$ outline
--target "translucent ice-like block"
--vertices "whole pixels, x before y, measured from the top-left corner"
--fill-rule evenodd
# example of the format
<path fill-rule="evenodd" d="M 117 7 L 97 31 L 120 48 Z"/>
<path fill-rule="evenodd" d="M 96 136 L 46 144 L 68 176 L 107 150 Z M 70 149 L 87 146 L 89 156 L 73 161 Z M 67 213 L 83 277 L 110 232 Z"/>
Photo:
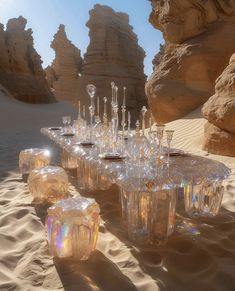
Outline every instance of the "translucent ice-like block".
<path fill-rule="evenodd" d="M 84 260 L 88 259 L 92 251 L 96 248 L 96 244 L 98 236 L 98 231 L 100 218 L 99 215 L 100 210 L 98 205 L 94 199 L 86 198 L 80 196 L 80 197 L 71 198 L 60 201 L 48 209 L 48 215 L 46 221 L 47 233 L 47 237 L 51 254 L 57 257 L 73 257 L 80 260 Z"/>
<path fill-rule="evenodd" d="M 216 181 L 214 182 L 203 182 L 199 184 L 195 184 L 191 183 L 184 187 L 184 192 L 185 210 L 189 216 L 189 217 L 193 218 L 198 217 L 213 217 L 217 215 L 221 206 L 222 199 L 224 190 L 224 188 L 221 181 Z"/>
<path fill-rule="evenodd" d="M 163 189 L 155 192 L 149 191 L 128 191 L 122 190 L 122 196 L 123 207 L 123 213 L 127 228 L 130 239 L 135 242 L 139 244 L 146 245 L 160 245 L 166 242 L 168 237 L 172 234 L 174 230 L 175 220 L 175 213 L 176 199 L 177 189 Z"/>
<path fill-rule="evenodd" d="M 77 167 L 77 161 L 76 157 L 75 157 L 69 153 L 66 149 L 62 149 L 61 156 L 61 163 L 63 168 L 66 169 L 76 169 Z"/>
<path fill-rule="evenodd" d="M 66 172 L 62 168 L 53 166 L 47 166 L 42 168 L 33 170 L 30 174 L 28 180 L 28 184 L 30 191 L 34 197 L 34 201 L 39 203 L 46 201 L 52 203 L 64 198 L 68 198 L 68 177 Z"/>
<path fill-rule="evenodd" d="M 49 165 L 50 161 L 50 152 L 47 150 L 45 149 L 33 148 L 31 149 L 26 149 L 20 152 L 19 159 L 19 164 L 20 172 L 23 174 L 29 174 L 32 170 L 43 167 Z"/>
<path fill-rule="evenodd" d="M 148 177 L 136 178 L 131 176 L 133 172 L 129 173 L 129 177 L 123 178 L 119 183 L 121 191 L 122 214 L 128 233 L 129 238 L 134 242 L 146 246 L 157 246 L 166 243 L 169 236 L 173 233 L 175 224 L 175 211 L 178 189 L 178 178 L 172 179 L 168 176 L 169 172 L 163 169 L 155 174 L 157 175 L 149 179 Z M 177 177 L 176 172 L 175 175 Z"/>

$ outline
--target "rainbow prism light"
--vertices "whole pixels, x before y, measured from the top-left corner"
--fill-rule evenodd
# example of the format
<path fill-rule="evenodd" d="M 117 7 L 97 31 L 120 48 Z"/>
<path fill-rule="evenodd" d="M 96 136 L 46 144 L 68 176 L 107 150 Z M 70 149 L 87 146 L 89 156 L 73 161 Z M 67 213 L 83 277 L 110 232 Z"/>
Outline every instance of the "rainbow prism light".
<path fill-rule="evenodd" d="M 78 197 L 61 200 L 48 209 L 48 213 L 46 221 L 46 226 L 47 238 L 50 252 L 54 257 L 65 258 L 71 257 L 80 260 L 87 260 L 93 250 L 95 250 L 97 241 L 100 217 L 100 210 L 98 205 L 94 199 L 78 196 Z"/>

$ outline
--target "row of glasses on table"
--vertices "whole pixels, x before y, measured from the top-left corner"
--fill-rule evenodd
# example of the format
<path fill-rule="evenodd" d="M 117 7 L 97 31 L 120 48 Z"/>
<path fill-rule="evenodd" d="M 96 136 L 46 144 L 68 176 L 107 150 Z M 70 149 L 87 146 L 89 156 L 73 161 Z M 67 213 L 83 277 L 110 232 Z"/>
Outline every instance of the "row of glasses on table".
<path fill-rule="evenodd" d="M 43 132 L 56 141 L 62 148 L 62 152 L 66 153 L 64 158 L 70 165 L 73 161 L 73 167 L 77 167 L 78 187 L 88 190 L 107 190 L 114 183 L 119 185 L 121 194 L 122 214 L 130 238 L 135 242 L 147 245 L 156 245 L 164 243 L 169 235 L 174 232 L 175 211 L 178 192 L 181 188 L 184 192 L 185 210 L 190 217 L 213 216 L 217 215 L 221 204 L 223 193 L 222 181 L 230 174 L 229 169 L 222 164 L 211 160 L 186 154 L 170 148 L 174 130 L 165 130 L 165 125 L 155 125 L 153 131 L 152 120 L 150 116 L 150 127 L 147 137 L 145 133 L 145 123 L 147 110 L 144 106 L 141 111 L 142 119 L 142 125 L 137 119 L 135 132 L 130 132 L 131 117 L 128 111 L 126 124 L 126 87 L 123 88 L 122 118 L 120 123 L 118 112 L 118 88 L 112 81 L 111 86 L 112 95 L 111 104 L 111 121 L 108 120 L 107 109 L 107 97 L 103 97 L 103 119 L 99 118 L 99 98 L 97 98 L 97 110 L 95 110 L 95 86 L 90 84 L 86 87 L 91 100 L 90 110 L 90 125 L 81 115 L 80 102 L 78 112 L 78 117 L 72 128 L 73 133 L 69 133 L 67 129 L 60 132 L 47 129 Z M 166 135 L 167 147 L 163 146 L 164 132 Z M 119 123 L 122 127 L 119 132 Z"/>

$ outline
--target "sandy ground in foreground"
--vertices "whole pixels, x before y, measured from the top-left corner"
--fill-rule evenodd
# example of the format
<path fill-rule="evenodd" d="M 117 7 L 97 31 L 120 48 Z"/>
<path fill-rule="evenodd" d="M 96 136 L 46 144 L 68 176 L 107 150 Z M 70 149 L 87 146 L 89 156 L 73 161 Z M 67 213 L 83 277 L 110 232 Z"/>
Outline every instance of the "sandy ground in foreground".
<path fill-rule="evenodd" d="M 200 150 L 203 133 L 204 120 L 200 116 L 200 109 L 183 119 L 170 123 L 167 128 L 175 129 L 175 134 L 173 146 L 200 155 L 224 162 L 228 167 L 232 168 L 232 174 L 225 182 L 225 191 L 222 208 L 219 216 L 215 219 L 197 222 L 184 218 L 188 224 L 198 229 L 197 235 L 193 235 L 186 231 L 182 232 L 176 232 L 169 240 L 166 246 L 152 250 L 135 247 L 128 239 L 121 225 L 119 200 L 117 191 L 113 188 L 105 192 L 88 193 L 88 195 L 95 197 L 101 208 L 103 222 L 101 226 L 97 249 L 88 261 L 79 263 L 69 260 L 54 260 L 48 255 L 43 223 L 45 218 L 45 209 L 35 208 L 26 183 L 24 183 L 18 169 L 18 154 L 21 149 L 33 147 L 49 147 L 54 154 L 54 164 L 58 159 L 58 149 L 45 137 L 40 132 L 40 127 L 61 125 L 61 116 L 68 114 L 74 114 L 72 108 L 64 103 L 45 105 L 31 105 L 21 103 L 0 92 L 0 242 L 0 290 L 20 290 L 24 291 L 45 290 L 89 291 L 94 290 L 116 291 L 137 290 L 149 291 L 162 290 L 182 291 L 195 290 L 205 291 L 216 290 L 235 290 L 235 279 L 234 275 L 235 261 L 235 158 L 222 157 L 210 155 Z M 178 218 L 187 216 L 181 209 Z M 70 191 L 76 191 L 72 182 Z"/>

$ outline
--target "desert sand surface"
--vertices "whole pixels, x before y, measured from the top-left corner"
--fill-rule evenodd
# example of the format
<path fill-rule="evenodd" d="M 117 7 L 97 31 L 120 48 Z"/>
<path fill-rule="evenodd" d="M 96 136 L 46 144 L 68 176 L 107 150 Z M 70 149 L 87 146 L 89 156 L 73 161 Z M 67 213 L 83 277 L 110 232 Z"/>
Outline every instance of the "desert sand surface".
<path fill-rule="evenodd" d="M 43 222 L 45 218 L 46 209 L 32 204 L 32 199 L 26 183 L 22 179 L 18 169 L 18 154 L 21 149 L 33 147 L 47 147 L 51 149 L 53 154 L 53 164 L 58 162 L 58 148 L 39 132 L 42 126 L 54 126 L 61 125 L 61 117 L 67 113 L 76 116 L 72 108 L 64 103 L 45 105 L 31 105 L 18 102 L 11 97 L 0 91 L 0 230 L 0 290 L 20 290 L 25 291 L 44 290 L 89 291 L 94 290 L 117 291 L 134 290 L 151 291 L 160 290 L 185 291 L 191 290 L 210 291 L 235 290 L 235 278 L 234 274 L 235 262 L 235 158 L 222 157 L 210 155 L 200 150 L 205 120 L 200 115 L 200 109 L 180 120 L 171 123 L 166 126 L 175 131 L 173 146 L 190 152 L 223 162 L 232 169 L 232 174 L 225 182 L 225 191 L 222 208 L 218 217 L 194 222 L 186 217 L 182 205 L 178 205 L 177 218 L 178 223 L 184 221 L 186 226 L 182 229 L 178 228 L 166 245 L 152 250 L 137 247 L 129 241 L 121 222 L 121 214 L 117 189 L 113 186 L 109 191 L 85 193 L 85 195 L 94 197 L 100 205 L 102 219 L 97 248 L 88 261 L 84 262 L 76 262 L 72 260 L 55 260 L 48 254 Z M 71 192 L 76 192 L 76 179 L 71 178 Z"/>

